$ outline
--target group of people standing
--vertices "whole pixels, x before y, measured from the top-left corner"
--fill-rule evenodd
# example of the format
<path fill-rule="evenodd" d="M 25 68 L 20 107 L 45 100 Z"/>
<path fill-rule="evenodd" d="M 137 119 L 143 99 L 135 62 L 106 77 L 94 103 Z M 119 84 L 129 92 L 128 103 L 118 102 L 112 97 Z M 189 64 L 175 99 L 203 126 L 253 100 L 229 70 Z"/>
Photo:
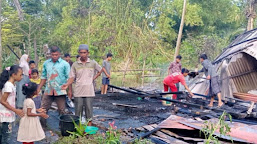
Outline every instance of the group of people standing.
<path fill-rule="evenodd" d="M 97 79 L 102 73 L 102 94 L 106 93 L 108 85 L 110 81 L 110 71 L 111 67 L 110 62 L 112 58 L 112 54 L 108 53 L 102 67 L 94 60 L 89 58 L 89 47 L 85 44 L 81 44 L 78 49 L 79 55 L 76 62 L 72 63 L 70 59 L 70 55 L 65 54 L 65 61 L 61 57 L 61 51 L 59 47 L 55 46 L 51 47 L 50 51 L 52 57 L 44 62 L 42 70 L 41 78 L 39 78 L 38 70 L 35 69 L 35 62 L 30 60 L 28 55 L 23 55 L 20 60 L 20 64 L 11 66 L 3 71 L 0 77 L 0 89 L 2 93 L 0 101 L 0 143 L 6 144 L 11 123 L 15 121 L 15 114 L 21 117 L 17 140 L 24 143 L 32 143 L 44 139 L 45 135 L 43 129 L 46 125 L 46 120 L 48 117 L 47 113 L 54 101 L 56 102 L 58 109 L 60 115 L 65 114 L 66 104 L 66 95 L 70 98 L 74 95 L 75 109 L 75 115 L 79 116 L 83 116 L 83 106 L 85 111 L 85 117 L 90 120 L 88 125 L 92 125 L 93 109 L 92 102 L 95 95 L 94 80 Z M 71 85 L 74 83 L 75 86 L 73 90 Z M 43 93 L 42 91 L 43 85 L 45 87 Z M 38 117 L 41 117 L 40 121 Z"/>
<path fill-rule="evenodd" d="M 189 70 L 185 68 L 182 68 L 181 61 L 182 57 L 179 55 L 178 54 L 175 61 L 171 63 L 168 69 L 168 75 L 163 81 L 164 88 L 164 92 L 168 92 L 169 89 L 169 87 L 172 92 L 177 92 L 179 88 L 179 83 L 181 83 L 189 93 L 191 97 L 192 96 L 195 96 L 194 95 L 188 87 L 185 81 L 185 77 L 187 77 L 189 73 Z M 221 99 L 221 90 L 219 82 L 219 78 L 217 73 L 215 67 L 208 58 L 206 54 L 202 54 L 199 58 L 201 63 L 203 67 L 202 69 L 196 72 L 197 75 L 202 72 L 204 72 L 207 80 L 209 80 L 209 96 L 211 96 L 210 104 L 207 106 L 212 107 L 213 107 L 213 104 L 215 96 L 219 97 L 218 98 L 218 107 L 224 106 L 223 105 L 223 103 Z M 174 93 L 173 98 L 173 99 L 177 99 L 177 97 Z"/>

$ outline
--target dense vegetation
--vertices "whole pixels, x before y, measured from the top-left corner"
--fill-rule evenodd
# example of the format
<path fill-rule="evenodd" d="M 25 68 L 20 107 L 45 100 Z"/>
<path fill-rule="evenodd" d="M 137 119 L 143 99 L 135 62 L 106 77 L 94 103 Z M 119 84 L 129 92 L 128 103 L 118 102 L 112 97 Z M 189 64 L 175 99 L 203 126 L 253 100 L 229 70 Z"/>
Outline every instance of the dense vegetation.
<path fill-rule="evenodd" d="M 180 22 L 183 5 L 183 0 L 81 0 L 20 0 L 20 4 L 24 16 L 24 20 L 20 20 L 13 0 L 2 0 L 2 25 L 3 67 L 13 64 L 16 58 L 6 46 L 8 44 L 20 55 L 23 53 L 29 53 L 34 60 L 35 52 L 42 58 L 43 45 L 56 45 L 60 47 L 64 53 L 68 52 L 76 56 L 78 45 L 84 43 L 90 45 L 90 53 L 98 62 L 108 51 L 114 54 L 115 69 L 136 68 L 142 68 L 144 59 L 147 67 L 159 67 L 173 60 L 173 56 Z M 238 34 L 246 30 L 247 19 L 245 18 L 246 0 L 188 0 L 184 31 L 183 32 L 182 43 L 180 54 L 184 57 L 182 61 L 184 65 L 194 67 L 197 63 L 197 58 L 200 53 L 205 52 L 213 58 Z"/>

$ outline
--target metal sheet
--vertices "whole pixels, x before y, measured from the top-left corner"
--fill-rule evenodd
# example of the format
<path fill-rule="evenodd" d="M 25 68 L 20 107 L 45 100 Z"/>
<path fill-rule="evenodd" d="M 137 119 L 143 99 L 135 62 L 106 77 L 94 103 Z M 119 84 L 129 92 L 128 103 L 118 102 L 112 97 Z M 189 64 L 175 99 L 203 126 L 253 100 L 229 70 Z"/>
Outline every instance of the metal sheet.
<path fill-rule="evenodd" d="M 174 115 L 171 115 L 171 116 L 159 124 L 158 126 L 162 128 L 170 128 L 179 129 L 194 130 L 194 128 L 189 127 L 179 123 L 179 121 L 187 121 L 187 119 Z"/>
<path fill-rule="evenodd" d="M 231 60 L 228 67 L 228 72 L 229 76 L 237 75 L 243 73 L 257 69 L 257 62 L 255 58 L 249 55 L 244 53 L 240 53 L 240 54 L 235 55 Z M 251 90 L 256 89 L 257 89 L 257 80 L 256 82 L 257 76 L 257 72 L 255 71 L 244 75 L 232 78 L 233 84 L 234 84 L 236 89 L 232 92 L 239 92 L 246 93 Z"/>
<path fill-rule="evenodd" d="M 219 131 L 217 131 L 216 130 L 215 135 L 224 139 L 231 140 L 231 138 L 235 141 L 249 143 L 257 143 L 257 126 L 251 126 L 249 125 L 236 122 L 231 122 L 233 123 L 229 123 L 230 129 L 231 127 L 231 131 L 229 134 L 231 137 L 223 135 L 220 135 Z M 204 122 L 198 121 L 191 119 L 183 118 L 175 115 L 171 115 L 171 116 L 161 123 L 158 126 L 162 128 L 174 128 L 181 129 L 192 130 L 196 129 L 201 130 L 204 126 Z M 209 121 L 215 122 L 214 123 L 218 121 L 218 119 L 214 118 L 207 121 Z"/>
<path fill-rule="evenodd" d="M 242 51 L 252 56 L 253 57 L 257 60 L 257 43 L 253 43 L 255 44 L 251 47 L 246 48 L 248 49 L 246 49 Z"/>

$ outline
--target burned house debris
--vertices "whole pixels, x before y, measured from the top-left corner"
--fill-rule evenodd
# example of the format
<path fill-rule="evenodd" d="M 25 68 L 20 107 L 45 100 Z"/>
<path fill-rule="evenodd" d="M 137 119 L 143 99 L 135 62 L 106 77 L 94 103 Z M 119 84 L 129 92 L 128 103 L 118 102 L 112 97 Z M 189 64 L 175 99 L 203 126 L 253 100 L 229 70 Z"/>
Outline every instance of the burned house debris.
<path fill-rule="evenodd" d="M 224 100 L 228 98 L 237 98 L 250 101 L 252 97 L 254 100 L 254 94 L 257 95 L 257 80 L 256 82 L 257 76 L 257 31 L 255 28 L 254 30 L 246 32 L 240 35 L 226 48 L 223 51 L 213 62 L 215 65 L 220 76 L 220 81 L 222 89 L 222 95 Z M 198 76 L 194 81 L 194 82 L 190 87 L 193 92 L 201 94 L 207 94 L 208 85 L 206 80 L 198 78 L 202 76 Z M 253 95 L 246 94 L 248 93 Z"/>
<path fill-rule="evenodd" d="M 127 116 L 138 113 L 143 117 L 145 113 L 149 113 L 147 119 L 145 116 L 143 119 L 137 118 L 141 121 L 146 121 L 151 115 L 151 110 L 153 115 L 158 113 L 169 114 L 166 118 L 155 121 L 148 121 L 146 125 L 142 125 L 137 128 L 132 128 L 124 130 L 124 133 L 132 139 L 149 137 L 154 143 L 201 143 L 205 142 L 204 137 L 200 135 L 201 130 L 204 126 L 204 121 L 218 121 L 219 116 L 225 111 L 233 117 L 232 122 L 227 121 L 231 129 L 230 128 L 229 136 L 223 135 L 218 131 L 215 131 L 214 135 L 218 137 L 219 140 L 225 143 L 231 143 L 231 140 L 236 143 L 257 143 L 255 138 L 257 135 L 257 119 L 255 104 L 257 100 L 257 29 L 245 32 L 237 37 L 213 62 L 219 75 L 220 79 L 223 102 L 227 103 L 221 108 L 211 108 L 207 106 L 209 101 L 208 90 L 209 87 L 208 82 L 202 75 L 199 75 L 190 81 L 189 87 L 195 95 L 192 99 L 186 92 L 177 92 L 163 93 L 152 90 L 153 91 L 145 91 L 134 88 L 128 89 L 110 85 L 111 89 L 118 89 L 121 93 L 109 93 L 108 99 L 118 99 L 121 104 L 115 103 L 111 106 L 122 107 L 127 111 L 132 111 L 132 113 L 128 113 Z M 126 101 L 122 101 L 123 98 L 136 99 L 136 97 L 140 97 L 144 99 L 136 103 Z M 178 94 L 178 99 L 168 99 L 163 96 L 169 94 Z M 161 100 L 168 101 L 174 104 L 171 106 L 161 106 Z M 150 105 L 147 107 L 147 102 Z M 159 109 L 156 107 L 162 107 Z"/>

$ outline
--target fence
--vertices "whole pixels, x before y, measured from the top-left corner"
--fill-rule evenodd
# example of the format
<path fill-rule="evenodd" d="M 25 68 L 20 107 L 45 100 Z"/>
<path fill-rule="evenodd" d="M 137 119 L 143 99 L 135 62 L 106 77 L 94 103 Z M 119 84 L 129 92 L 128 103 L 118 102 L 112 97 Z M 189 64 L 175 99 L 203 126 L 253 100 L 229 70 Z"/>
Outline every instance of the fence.
<path fill-rule="evenodd" d="M 119 70 L 113 71 L 111 72 L 118 73 L 124 73 L 121 75 L 117 75 L 119 76 L 123 76 L 122 81 L 122 86 L 124 86 L 124 82 L 126 79 L 126 74 L 127 76 L 129 71 L 130 72 L 135 72 L 133 73 L 132 74 L 130 73 L 129 75 L 138 75 L 138 73 L 134 73 L 137 72 L 139 72 L 140 75 L 141 72 L 142 84 L 143 87 L 144 83 L 144 79 L 147 77 L 160 77 L 161 75 L 161 69 L 146 69 L 142 68 L 144 69 L 140 69 L 124 70 Z M 147 75 L 144 74 L 147 72 L 156 72 L 156 71 L 158 72 L 153 74 Z"/>

